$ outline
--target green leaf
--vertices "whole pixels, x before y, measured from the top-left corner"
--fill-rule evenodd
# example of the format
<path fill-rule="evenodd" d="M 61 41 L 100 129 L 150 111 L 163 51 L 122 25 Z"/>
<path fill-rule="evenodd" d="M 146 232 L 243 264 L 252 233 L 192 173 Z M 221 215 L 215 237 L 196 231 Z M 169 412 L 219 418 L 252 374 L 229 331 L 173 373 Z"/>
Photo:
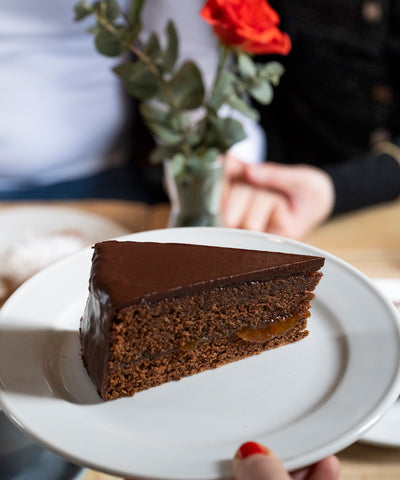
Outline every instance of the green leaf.
<path fill-rule="evenodd" d="M 149 102 L 144 102 L 139 105 L 139 110 L 145 120 L 151 122 L 163 123 L 166 122 L 171 113 L 163 108 L 158 107 L 154 104 L 150 104 Z"/>
<path fill-rule="evenodd" d="M 114 21 L 120 16 L 121 12 L 118 2 L 115 0 L 104 0 L 105 8 L 105 15 L 108 20 L 113 21 Z"/>
<path fill-rule="evenodd" d="M 203 154 L 192 154 L 186 157 L 186 174 L 194 177 L 198 176 L 199 186 L 208 180 L 212 180 L 212 176 L 217 175 L 219 176 L 221 172 L 217 171 L 214 172 L 208 167 L 215 162 L 219 154 L 219 150 L 215 148 L 211 148 L 206 150 Z M 206 177 L 202 176 L 206 173 Z"/>
<path fill-rule="evenodd" d="M 106 18 L 106 5 L 104 1 L 97 1 L 92 5 L 92 9 L 95 14 L 104 19 Z"/>
<path fill-rule="evenodd" d="M 176 30 L 174 24 L 170 21 L 169 21 L 166 28 L 167 40 L 167 45 L 163 57 L 163 69 L 167 72 L 171 72 L 175 65 L 177 59 L 178 53 L 178 39 Z"/>
<path fill-rule="evenodd" d="M 129 93 L 139 100 L 147 100 L 156 96 L 159 91 L 159 83 L 155 74 L 141 61 L 134 62 L 131 62 L 120 65 L 114 68 L 114 71 L 122 80 Z"/>
<path fill-rule="evenodd" d="M 204 144 L 204 138 L 208 124 L 207 119 L 208 118 L 204 118 L 200 120 L 193 123 L 192 124 L 189 120 L 189 124 L 184 137 L 184 142 L 194 149 Z"/>
<path fill-rule="evenodd" d="M 244 79 L 253 78 L 255 77 L 257 73 L 257 69 L 256 64 L 255 64 L 250 56 L 242 52 L 240 52 L 238 56 L 238 68 L 241 75 Z"/>
<path fill-rule="evenodd" d="M 174 146 L 159 145 L 151 152 L 150 157 L 150 161 L 153 163 L 157 164 L 161 163 L 166 160 L 171 159 L 176 152 L 176 147 Z"/>
<path fill-rule="evenodd" d="M 168 123 L 173 130 L 179 132 L 185 132 L 189 129 L 190 125 L 190 121 L 188 117 L 185 113 L 180 111 L 176 111 L 171 113 L 168 119 Z"/>
<path fill-rule="evenodd" d="M 158 37 L 156 33 L 152 32 L 147 43 L 144 48 L 144 52 L 147 56 L 153 60 L 157 59 L 160 55 L 161 51 L 160 45 Z"/>
<path fill-rule="evenodd" d="M 100 33 L 100 32 L 103 27 L 101 25 L 97 24 L 88 28 L 88 33 L 95 35 L 95 36 Z"/>
<path fill-rule="evenodd" d="M 266 64 L 258 64 L 258 73 L 261 78 L 268 79 L 276 87 L 279 83 L 281 77 L 285 71 L 283 66 L 279 62 L 273 61 Z"/>
<path fill-rule="evenodd" d="M 187 160 L 186 156 L 180 153 L 177 153 L 171 158 L 170 169 L 171 174 L 175 177 L 179 177 L 183 176 L 184 173 L 187 166 Z"/>
<path fill-rule="evenodd" d="M 202 137 L 201 133 L 197 130 L 191 130 L 185 134 L 185 143 L 192 147 L 196 146 L 201 143 Z"/>
<path fill-rule="evenodd" d="M 252 120 L 258 121 L 260 117 L 259 112 L 246 102 L 236 95 L 232 95 L 227 102 L 233 109 L 238 111 L 249 118 L 254 119 Z"/>
<path fill-rule="evenodd" d="M 74 20 L 77 21 L 83 20 L 83 19 L 92 14 L 92 9 L 90 5 L 89 5 L 84 1 L 80 2 L 74 6 L 74 10 L 75 14 Z"/>
<path fill-rule="evenodd" d="M 210 164 L 217 160 L 217 158 L 219 154 L 220 153 L 218 149 L 214 148 L 211 148 L 207 149 L 203 156 L 204 161 L 206 164 Z"/>
<path fill-rule="evenodd" d="M 115 0 L 101 0 L 94 3 L 92 7 L 92 10 L 97 16 L 106 21 L 112 22 L 116 20 L 120 16 L 121 12 L 118 2 Z"/>
<path fill-rule="evenodd" d="M 106 56 L 113 57 L 121 55 L 124 52 L 125 48 L 124 44 L 120 38 L 105 28 L 100 28 L 98 32 L 95 35 L 95 44 L 98 52 Z"/>
<path fill-rule="evenodd" d="M 128 30 L 127 42 L 129 45 L 135 43 L 142 29 L 141 14 L 142 9 L 145 3 L 145 0 L 130 0 L 130 2 L 127 10 L 126 17 L 129 23 Z"/>
<path fill-rule="evenodd" d="M 139 23 L 140 23 L 141 12 L 146 0 L 131 0 L 128 8 L 127 17 L 130 23 L 134 24 Z"/>
<path fill-rule="evenodd" d="M 161 124 L 154 122 L 146 122 L 147 125 L 154 134 L 157 139 L 163 144 L 169 146 L 175 145 L 181 142 L 182 138 L 181 134 L 175 132 L 166 125 Z"/>
<path fill-rule="evenodd" d="M 168 85 L 169 88 L 175 100 L 175 107 L 179 109 L 194 109 L 200 107 L 202 104 L 205 92 L 201 74 L 198 68 L 194 62 L 186 61 L 182 66 L 175 76 L 171 80 Z"/>
<path fill-rule="evenodd" d="M 187 174 L 195 176 L 202 175 L 206 169 L 208 162 L 205 162 L 205 157 L 196 155 L 192 155 L 187 157 Z"/>
<path fill-rule="evenodd" d="M 248 88 L 248 91 L 252 97 L 260 103 L 264 105 L 271 103 L 273 96 L 273 89 L 270 82 L 267 80 L 261 80 Z"/>
<path fill-rule="evenodd" d="M 206 144 L 217 149 L 223 153 L 233 145 L 246 138 L 246 135 L 240 122 L 230 117 L 223 118 L 215 117 L 210 117 L 210 125 L 207 132 Z"/>
<path fill-rule="evenodd" d="M 229 117 L 222 119 L 222 134 L 224 138 L 225 150 L 229 149 L 233 145 L 241 141 L 247 137 L 241 124 L 241 123 L 234 119 Z"/>
<path fill-rule="evenodd" d="M 234 75 L 230 72 L 224 70 L 218 78 L 209 100 L 208 104 L 216 113 L 223 104 L 227 102 L 228 97 L 234 93 L 234 84 L 236 80 Z"/>

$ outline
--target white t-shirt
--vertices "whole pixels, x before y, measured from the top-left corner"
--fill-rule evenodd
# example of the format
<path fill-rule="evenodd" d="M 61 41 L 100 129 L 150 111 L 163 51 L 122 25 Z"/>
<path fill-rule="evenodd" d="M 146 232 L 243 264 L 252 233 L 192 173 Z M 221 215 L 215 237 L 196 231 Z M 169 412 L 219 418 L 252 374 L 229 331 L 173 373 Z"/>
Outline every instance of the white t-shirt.
<path fill-rule="evenodd" d="M 120 81 L 111 68 L 122 60 L 104 57 L 95 50 L 92 35 L 86 31 L 93 22 L 93 17 L 78 23 L 73 21 L 75 0 L 0 0 L 0 190 L 20 188 L 28 184 L 45 184 L 89 175 L 122 160 L 115 143 L 126 121 L 125 100 Z M 193 58 L 201 67 L 207 83 L 211 81 L 216 63 L 215 40 L 208 26 L 198 15 L 202 2 L 198 0 L 148 0 L 144 14 L 144 22 L 148 29 L 163 32 L 167 21 L 172 12 L 179 33 L 182 58 Z M 256 125 L 246 121 L 246 128 L 249 139 L 236 146 L 235 152 L 245 160 L 256 160 L 263 156 L 262 134 Z"/>

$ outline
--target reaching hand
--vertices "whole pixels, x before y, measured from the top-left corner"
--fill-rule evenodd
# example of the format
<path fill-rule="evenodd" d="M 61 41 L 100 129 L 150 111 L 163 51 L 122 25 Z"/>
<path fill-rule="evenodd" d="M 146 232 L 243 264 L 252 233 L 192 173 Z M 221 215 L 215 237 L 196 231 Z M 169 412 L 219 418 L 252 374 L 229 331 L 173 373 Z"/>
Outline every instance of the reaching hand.
<path fill-rule="evenodd" d="M 334 205 L 334 189 L 332 181 L 328 174 L 319 168 L 307 165 L 283 165 L 270 162 L 252 165 L 244 163 L 227 154 L 225 170 L 225 186 L 222 203 L 222 213 L 225 226 L 272 233 L 294 238 L 301 238 L 329 217 Z"/>
<path fill-rule="evenodd" d="M 242 445 L 238 450 L 234 459 L 234 476 L 235 480 L 339 480 L 339 475 L 340 467 L 338 459 L 334 456 L 330 456 L 312 466 L 290 473 L 288 473 L 279 459 L 268 449 L 262 445 L 254 442 L 249 442 Z"/>

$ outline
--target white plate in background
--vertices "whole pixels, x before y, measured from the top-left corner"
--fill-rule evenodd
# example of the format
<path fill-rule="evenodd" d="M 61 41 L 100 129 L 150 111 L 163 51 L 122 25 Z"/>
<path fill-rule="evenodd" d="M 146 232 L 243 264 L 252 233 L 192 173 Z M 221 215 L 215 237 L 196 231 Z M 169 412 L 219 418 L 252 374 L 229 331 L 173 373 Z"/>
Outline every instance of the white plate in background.
<path fill-rule="evenodd" d="M 0 305 L 14 290 L 31 276 L 52 263 L 99 241 L 127 234 L 127 230 L 119 225 L 103 217 L 80 211 L 74 208 L 50 206 L 14 206 L 0 211 Z"/>
<path fill-rule="evenodd" d="M 19 243 L 28 239 L 47 235 L 58 232 L 74 231 L 80 234 L 92 243 L 127 234 L 127 230 L 116 223 L 102 216 L 67 207 L 61 207 L 49 205 L 43 206 L 33 206 L 13 206 L 0 210 L 0 254 L 9 248 Z"/>
<path fill-rule="evenodd" d="M 396 447 L 400 447 L 400 397 L 379 422 L 371 429 L 367 433 L 361 440 L 365 443 L 379 446 Z M 390 301 L 394 302 L 400 316 L 400 278 L 384 278 L 380 279 L 373 279 L 378 288 L 388 299 Z"/>

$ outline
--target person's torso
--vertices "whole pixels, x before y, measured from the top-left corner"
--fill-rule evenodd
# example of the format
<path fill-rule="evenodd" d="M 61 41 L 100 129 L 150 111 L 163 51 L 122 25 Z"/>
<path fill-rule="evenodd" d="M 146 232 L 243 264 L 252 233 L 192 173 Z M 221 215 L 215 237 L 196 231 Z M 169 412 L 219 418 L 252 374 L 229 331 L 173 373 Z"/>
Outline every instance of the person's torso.
<path fill-rule="evenodd" d="M 111 69 L 117 60 L 105 57 L 96 52 L 92 36 L 86 31 L 93 19 L 79 23 L 73 22 L 75 0 L 1 0 L 0 5 L 0 188 L 17 188 L 25 184 L 40 184 L 82 176 L 101 169 L 110 159 L 124 121 L 123 99 L 119 80 Z"/>
<path fill-rule="evenodd" d="M 274 115 L 279 116 L 286 136 L 284 143 L 288 145 L 294 162 L 305 161 L 320 164 L 340 161 L 351 155 L 356 155 L 369 148 L 376 132 L 387 131 L 395 135 L 399 133 L 400 53 L 400 1 L 394 0 L 271 0 L 272 4 L 281 15 L 283 28 L 290 34 L 294 48 L 285 61 L 287 70 L 277 91 L 276 102 L 273 106 Z"/>

